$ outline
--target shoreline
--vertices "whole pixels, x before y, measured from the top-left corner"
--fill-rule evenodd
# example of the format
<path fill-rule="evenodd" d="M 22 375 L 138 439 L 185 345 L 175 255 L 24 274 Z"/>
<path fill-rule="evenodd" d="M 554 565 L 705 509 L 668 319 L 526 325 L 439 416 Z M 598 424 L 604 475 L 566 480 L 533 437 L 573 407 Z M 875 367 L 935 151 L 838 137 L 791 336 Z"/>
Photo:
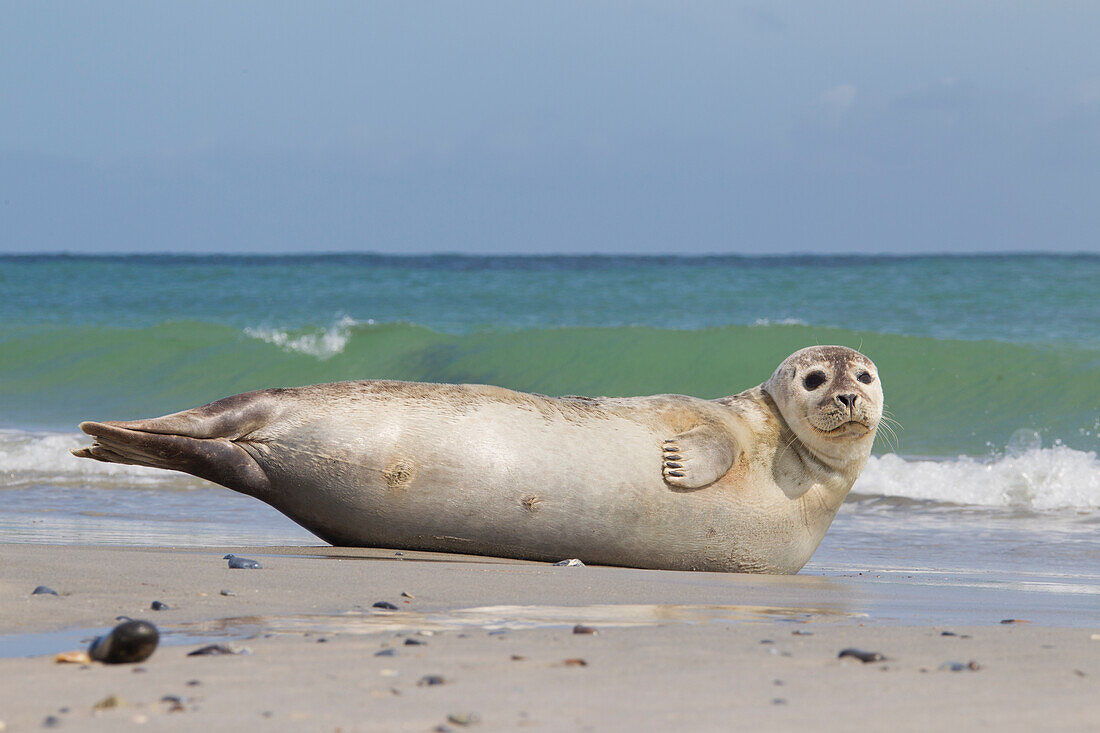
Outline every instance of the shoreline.
<path fill-rule="evenodd" d="M 394 550 L 320 547 L 175 548 L 0 544 L 0 639 L 42 643 L 57 631 L 108 628 L 120 614 L 154 622 L 162 631 L 162 645 L 141 665 L 55 664 L 51 655 L 0 658 L 0 719 L 8 731 L 38 729 L 50 715 L 82 730 L 209 728 L 340 730 L 507 730 L 728 729 L 732 728 L 922 730 L 961 723 L 974 730 L 1087 730 L 1100 718 L 1100 620 L 1093 613 L 1068 626 L 1033 603 L 1052 594 L 924 583 L 918 578 L 822 575 L 770 576 L 654 571 L 605 567 L 559 567 L 517 561 Z M 211 642 L 246 645 L 252 654 L 188 658 L 187 652 Z M 229 570 L 221 556 L 229 552 L 261 560 L 263 570 Z M 882 653 L 887 659 L 865 664 L 836 656 L 849 646 Z M 36 585 L 52 586 L 60 596 L 31 596 Z M 96 711 L 93 707 L 113 694 L 122 704 Z M 373 609 L 376 600 L 394 603 L 398 611 Z M 573 634 L 577 623 L 596 629 L 596 634 Z M 170 611 L 150 611 L 154 599 L 169 604 Z M 945 625 L 949 618 L 971 621 L 964 625 Z M 1031 623 L 1001 624 L 1009 616 Z"/>

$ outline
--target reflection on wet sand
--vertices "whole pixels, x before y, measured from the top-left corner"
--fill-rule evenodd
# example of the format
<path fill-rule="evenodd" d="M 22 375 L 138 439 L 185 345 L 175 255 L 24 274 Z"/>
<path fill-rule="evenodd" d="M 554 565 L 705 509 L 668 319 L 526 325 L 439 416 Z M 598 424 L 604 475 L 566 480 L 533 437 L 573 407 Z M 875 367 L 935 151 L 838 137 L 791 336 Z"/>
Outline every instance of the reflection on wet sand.
<path fill-rule="evenodd" d="M 690 624 L 777 621 L 804 623 L 823 618 L 852 618 L 859 615 L 835 607 L 799 608 L 741 605 L 612 604 L 583 606 L 507 605 L 477 607 L 430 613 L 407 611 L 356 610 L 337 615 L 279 616 L 241 616 L 167 627 L 168 635 L 175 629 L 194 635 L 221 633 L 243 636 L 271 633 L 325 633 L 372 634 L 429 631 L 434 632 L 477 629 L 487 631 L 565 628 L 580 624 L 595 627 L 632 627 L 684 623 Z"/>

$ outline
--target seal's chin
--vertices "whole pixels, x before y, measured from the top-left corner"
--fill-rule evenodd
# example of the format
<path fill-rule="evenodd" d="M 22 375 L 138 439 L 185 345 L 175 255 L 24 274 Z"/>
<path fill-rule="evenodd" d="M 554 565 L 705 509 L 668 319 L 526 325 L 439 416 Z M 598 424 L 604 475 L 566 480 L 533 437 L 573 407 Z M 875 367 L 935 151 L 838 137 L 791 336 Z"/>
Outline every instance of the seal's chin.
<path fill-rule="evenodd" d="M 871 428 L 863 423 L 855 420 L 851 420 L 842 423 L 830 429 L 814 428 L 823 435 L 833 439 L 857 439 L 865 436 L 871 432 Z"/>

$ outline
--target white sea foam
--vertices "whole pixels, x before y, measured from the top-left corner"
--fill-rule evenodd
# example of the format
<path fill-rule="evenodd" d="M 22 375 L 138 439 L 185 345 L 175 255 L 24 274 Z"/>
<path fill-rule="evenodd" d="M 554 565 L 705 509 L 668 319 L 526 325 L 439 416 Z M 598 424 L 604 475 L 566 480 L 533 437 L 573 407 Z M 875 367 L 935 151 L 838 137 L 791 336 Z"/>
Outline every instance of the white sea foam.
<path fill-rule="evenodd" d="M 779 326 L 805 326 L 809 325 L 806 321 L 795 318 L 786 318 L 773 320 L 766 318 L 759 318 L 754 321 L 753 326 L 756 327 Z"/>
<path fill-rule="evenodd" d="M 258 328 L 246 327 L 244 331 L 246 335 L 265 341 L 285 350 L 314 356 L 323 360 L 328 359 L 342 352 L 350 338 L 353 327 L 362 323 L 370 325 L 374 323 L 373 319 L 361 323 L 348 316 L 344 316 L 326 329 L 300 330 Z"/>
<path fill-rule="evenodd" d="M 986 460 L 963 456 L 950 460 L 922 460 L 904 459 L 894 454 L 871 458 L 852 491 L 865 495 L 899 497 L 975 506 L 1015 508 L 1042 511 L 1063 509 L 1100 510 L 1100 463 L 1095 452 L 1074 450 L 1063 445 L 1049 448 L 1034 447 Z"/>
<path fill-rule="evenodd" d="M 0 488 L 14 489 L 46 485 L 64 487 L 80 486 L 84 487 L 97 486 L 108 488 L 122 485 L 133 486 L 174 488 L 199 484 L 198 480 L 175 473 L 151 468 L 123 465 L 76 458 L 69 451 L 90 444 L 91 438 L 82 434 L 64 433 L 28 432 L 13 430 L 0 430 Z"/>

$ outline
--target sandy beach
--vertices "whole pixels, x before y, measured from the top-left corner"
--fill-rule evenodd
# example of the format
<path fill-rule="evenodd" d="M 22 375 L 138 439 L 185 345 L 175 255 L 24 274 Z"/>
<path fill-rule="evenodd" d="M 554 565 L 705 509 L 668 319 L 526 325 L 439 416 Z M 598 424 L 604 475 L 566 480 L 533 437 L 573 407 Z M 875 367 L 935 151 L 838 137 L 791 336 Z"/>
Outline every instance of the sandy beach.
<path fill-rule="evenodd" d="M 320 731 L 543 730 L 926 730 L 960 726 L 967 730 L 1095 730 L 1100 720 L 1100 624 L 1079 609 L 1068 624 L 1045 624 L 1058 617 L 1016 595 L 983 596 L 981 592 L 866 575 L 771 577 L 547 565 L 423 553 L 331 548 L 123 548 L 0 544 L 0 676 L 0 720 L 8 732 L 55 726 L 77 730 L 316 730 Z M 161 646 L 140 665 L 58 664 L 57 651 L 86 648 L 88 639 L 113 625 L 118 615 L 150 620 L 161 630 Z M 258 559 L 262 570 L 230 570 L 222 556 L 228 552 Z M 210 642 L 249 652 L 218 656 L 187 656 Z M 886 657 L 866 664 L 837 654 L 852 647 Z M 60 595 L 31 595 L 37 585 L 47 585 Z M 397 605 L 396 611 L 372 607 L 381 600 Z M 152 601 L 167 603 L 170 610 L 152 611 Z M 577 623 L 596 633 L 574 633 Z"/>

